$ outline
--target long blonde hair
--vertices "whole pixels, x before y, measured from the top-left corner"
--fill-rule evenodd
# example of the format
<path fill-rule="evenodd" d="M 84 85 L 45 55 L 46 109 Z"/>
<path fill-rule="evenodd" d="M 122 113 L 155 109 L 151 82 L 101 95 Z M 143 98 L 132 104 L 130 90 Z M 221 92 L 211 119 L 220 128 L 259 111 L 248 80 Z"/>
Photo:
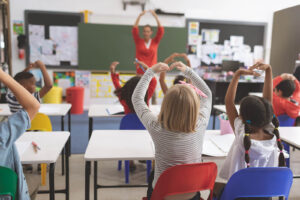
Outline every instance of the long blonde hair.
<path fill-rule="evenodd" d="M 190 133 L 196 131 L 196 125 L 199 113 L 200 100 L 198 96 L 193 89 L 186 85 L 178 84 L 171 87 L 167 92 L 163 100 L 160 113 L 159 112 L 158 120 L 164 128 L 171 131 L 178 132 Z"/>

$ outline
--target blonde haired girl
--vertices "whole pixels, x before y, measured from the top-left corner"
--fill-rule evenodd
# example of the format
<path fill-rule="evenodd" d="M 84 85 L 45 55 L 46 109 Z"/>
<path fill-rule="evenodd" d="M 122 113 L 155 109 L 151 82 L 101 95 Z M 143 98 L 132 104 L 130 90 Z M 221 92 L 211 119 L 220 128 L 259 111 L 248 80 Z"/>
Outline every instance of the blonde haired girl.
<path fill-rule="evenodd" d="M 204 134 L 209 120 L 211 109 L 212 99 L 211 91 L 202 79 L 191 69 L 181 62 L 175 62 L 170 67 L 164 63 L 159 63 L 148 69 L 141 79 L 136 87 L 132 97 L 132 102 L 137 115 L 150 134 L 155 145 L 155 171 L 153 183 L 149 180 L 148 195 L 149 200 L 153 189 L 158 179 L 162 172 L 171 167 L 179 164 L 196 163 L 201 162 L 201 158 Z M 171 87 L 167 92 L 164 98 L 159 116 L 151 112 L 144 101 L 144 97 L 151 80 L 156 73 L 169 71 L 174 68 L 180 70 L 186 77 L 190 79 L 195 86 L 187 84 L 178 84 Z M 200 199 L 198 194 L 192 199 Z M 190 199 L 196 194 L 192 193 L 188 199 Z"/>

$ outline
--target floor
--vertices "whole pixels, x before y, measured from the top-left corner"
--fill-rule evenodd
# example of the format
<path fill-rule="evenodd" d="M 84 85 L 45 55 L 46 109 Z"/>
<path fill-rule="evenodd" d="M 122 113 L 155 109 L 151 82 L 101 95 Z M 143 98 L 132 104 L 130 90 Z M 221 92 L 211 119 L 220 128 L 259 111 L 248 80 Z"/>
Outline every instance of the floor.
<path fill-rule="evenodd" d="M 84 164 L 84 159 L 82 154 L 75 154 L 70 157 L 70 200 L 84 200 L 85 189 Z M 146 193 L 146 188 L 133 188 L 129 189 L 124 188 L 120 189 L 104 189 L 98 190 L 98 199 L 111 200 L 140 200 Z M 104 162 L 99 162 L 98 173 L 98 183 L 105 184 L 124 184 L 124 171 L 117 171 L 117 161 L 106 161 Z M 145 184 L 146 182 L 146 165 L 136 162 L 138 167 L 136 171 L 130 175 L 130 183 Z M 291 167 L 294 174 L 300 174 L 300 151 L 291 152 L 291 159 L 292 157 Z M 300 200 L 300 179 L 294 179 L 290 195 L 290 200 Z M 60 158 L 56 166 L 56 170 L 55 185 L 57 189 L 64 187 L 64 177 L 60 173 L 61 171 Z M 204 162 L 213 161 L 217 163 L 219 169 L 222 167 L 223 159 L 204 158 Z M 39 194 L 36 200 L 43 200 L 48 199 L 48 196 L 44 194 Z M 64 199 L 64 194 L 57 194 L 55 199 Z M 90 198 L 93 199 L 93 192 L 91 188 L 90 193 Z M 48 185 L 40 188 L 43 189 L 47 189 Z M 92 188 L 93 186 L 92 179 L 90 184 Z M 217 181 L 224 181 L 218 178 L 217 178 Z M 203 192 L 204 195 L 207 196 L 207 192 Z"/>

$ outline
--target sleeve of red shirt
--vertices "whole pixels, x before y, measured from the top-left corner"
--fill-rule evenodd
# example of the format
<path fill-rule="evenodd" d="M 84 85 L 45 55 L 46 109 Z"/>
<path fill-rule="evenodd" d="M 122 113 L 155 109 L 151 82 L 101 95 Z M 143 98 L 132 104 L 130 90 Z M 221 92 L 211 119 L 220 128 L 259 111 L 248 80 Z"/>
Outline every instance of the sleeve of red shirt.
<path fill-rule="evenodd" d="M 273 81 L 273 89 L 283 80 L 281 76 L 278 76 L 274 78 Z"/>
<path fill-rule="evenodd" d="M 299 96 L 300 90 L 300 84 L 298 80 L 296 80 L 294 81 L 295 85 L 295 90 L 293 94 L 293 96 Z"/>
<path fill-rule="evenodd" d="M 120 89 L 121 87 L 119 80 L 119 74 L 117 73 L 111 73 L 111 77 L 113 84 L 115 88 L 116 89 Z"/>
<path fill-rule="evenodd" d="M 162 38 L 164 34 L 164 28 L 165 27 L 161 26 L 157 28 L 157 32 L 156 35 L 153 40 L 158 43 L 159 43 L 159 42 Z"/>
<path fill-rule="evenodd" d="M 140 39 L 139 34 L 139 28 L 137 27 L 133 27 L 132 30 L 132 35 L 135 42 L 136 44 L 139 39 Z"/>
<path fill-rule="evenodd" d="M 149 101 L 153 95 L 154 94 L 157 83 L 157 81 L 155 77 L 151 79 L 148 89 L 147 103 L 149 104 Z"/>
<path fill-rule="evenodd" d="M 285 109 L 286 114 L 290 117 L 293 118 L 297 118 L 299 115 L 300 107 L 291 102 L 287 102 L 289 103 L 286 103 L 284 107 Z"/>

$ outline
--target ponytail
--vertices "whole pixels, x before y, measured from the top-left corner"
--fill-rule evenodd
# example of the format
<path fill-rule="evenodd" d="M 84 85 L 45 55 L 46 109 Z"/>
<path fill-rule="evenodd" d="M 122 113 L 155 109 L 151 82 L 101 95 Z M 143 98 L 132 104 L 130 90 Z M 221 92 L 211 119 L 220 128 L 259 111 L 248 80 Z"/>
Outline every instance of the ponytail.
<path fill-rule="evenodd" d="M 247 120 L 245 124 L 245 133 L 244 140 L 245 156 L 245 161 L 248 169 L 250 167 L 250 163 L 249 150 L 251 146 L 251 142 L 250 137 L 251 129 L 248 123 L 251 121 Z"/>
<path fill-rule="evenodd" d="M 283 152 L 283 145 L 282 145 L 278 129 L 279 125 L 279 122 L 276 116 L 274 114 L 273 120 L 272 118 L 272 123 L 275 127 L 273 133 L 276 137 L 277 143 L 277 145 L 280 151 L 279 158 L 279 167 L 283 167 L 287 165 L 285 165 L 285 160 Z"/>

